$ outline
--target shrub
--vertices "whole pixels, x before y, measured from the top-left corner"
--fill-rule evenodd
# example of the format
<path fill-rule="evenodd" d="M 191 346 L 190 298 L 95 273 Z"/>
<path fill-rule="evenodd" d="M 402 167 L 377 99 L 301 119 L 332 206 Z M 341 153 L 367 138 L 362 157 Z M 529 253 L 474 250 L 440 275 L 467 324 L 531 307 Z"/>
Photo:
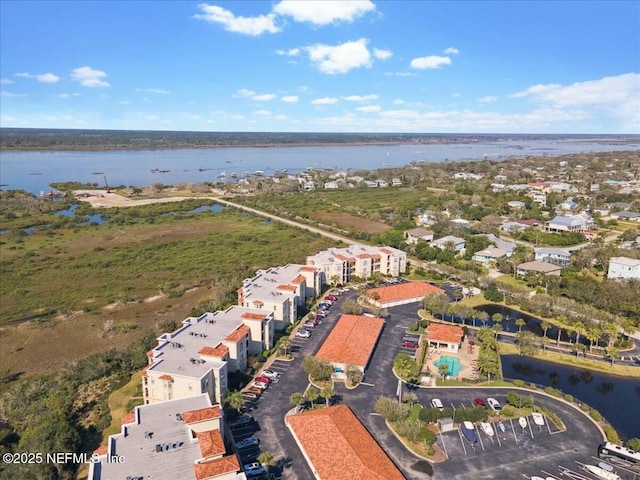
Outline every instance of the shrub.
<path fill-rule="evenodd" d="M 509 405 L 508 405 L 504 407 L 503 406 L 502 412 L 501 410 L 502 415 L 509 418 L 514 416 L 515 415 L 515 411 L 513 407 Z"/>
<path fill-rule="evenodd" d="M 135 329 L 139 326 L 134 322 L 122 322 L 118 323 L 116 328 L 120 331 L 126 331 Z"/>
<path fill-rule="evenodd" d="M 427 445 L 430 449 L 428 454 L 432 455 L 431 451 L 433 448 L 432 446 L 435 442 L 437 438 L 435 433 L 428 428 L 429 427 L 421 426 L 419 433 L 419 439 Z"/>
<path fill-rule="evenodd" d="M 409 325 L 408 330 L 408 331 L 412 332 L 416 332 L 419 330 L 419 326 L 418 323 L 413 323 Z"/>
<path fill-rule="evenodd" d="M 525 382 L 519 379 L 515 379 L 514 381 L 513 379 L 513 384 L 518 387 L 523 387 L 525 386 Z"/>
<path fill-rule="evenodd" d="M 538 388 L 536 384 L 534 383 L 530 383 L 528 387 L 529 389 L 536 390 Z"/>
<path fill-rule="evenodd" d="M 585 404 L 581 404 L 580 406 L 581 410 L 585 412 L 589 412 L 590 408 L 589 405 Z"/>
<path fill-rule="evenodd" d="M 557 397 L 561 396 L 561 392 L 558 390 L 552 387 L 547 387 L 543 390 L 548 394 Z"/>
<path fill-rule="evenodd" d="M 564 398 L 567 402 L 573 403 L 574 399 L 572 395 L 570 394 L 566 394 L 565 393 Z"/>
<path fill-rule="evenodd" d="M 613 443 L 618 444 L 619 444 L 620 440 L 618 435 L 616 431 L 613 427 L 609 425 L 605 425 L 603 428 L 605 434 L 608 440 Z"/>
<path fill-rule="evenodd" d="M 374 404 L 374 411 L 382 416 L 386 420 L 392 422 L 396 422 L 407 418 L 408 414 L 408 409 L 406 405 L 400 404 L 392 398 L 386 397 L 379 397 Z"/>
<path fill-rule="evenodd" d="M 590 414 L 591 418 L 597 422 L 603 421 L 602 420 L 602 416 L 598 411 L 594 409 L 595 410 L 591 410 Z"/>
<path fill-rule="evenodd" d="M 438 419 L 441 418 L 441 413 L 439 410 L 431 408 L 424 408 L 418 413 L 419 420 L 427 424 L 437 422 Z"/>

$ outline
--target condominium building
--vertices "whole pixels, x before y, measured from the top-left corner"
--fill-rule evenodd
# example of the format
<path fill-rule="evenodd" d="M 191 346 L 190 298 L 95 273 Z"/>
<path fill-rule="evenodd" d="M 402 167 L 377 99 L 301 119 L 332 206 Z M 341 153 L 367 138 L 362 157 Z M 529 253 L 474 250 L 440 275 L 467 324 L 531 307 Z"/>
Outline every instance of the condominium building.
<path fill-rule="evenodd" d="M 233 306 L 226 310 L 206 313 L 197 318 L 190 317 L 182 321 L 182 327 L 171 333 L 165 333 L 158 338 L 158 345 L 148 353 L 149 365 L 142 370 L 143 395 L 145 404 L 160 402 L 199 394 L 207 393 L 213 403 L 219 403 L 227 390 L 228 372 L 243 371 L 247 368 L 248 355 L 255 355 L 273 347 L 274 323 L 273 313 L 265 310 Z"/>
<path fill-rule="evenodd" d="M 289 264 L 284 266 L 274 267 L 264 270 L 257 271 L 255 276 L 244 280 L 242 285 L 238 290 L 238 305 L 266 310 L 273 314 L 275 321 L 275 328 L 279 330 L 284 329 L 287 325 L 292 324 L 297 320 L 298 308 L 304 305 L 307 298 L 316 295 L 320 290 L 320 273 L 317 268 L 303 265 Z"/>
<path fill-rule="evenodd" d="M 321 281 L 322 285 L 333 284 L 345 284 L 355 277 L 366 280 L 376 273 L 393 276 L 401 275 L 406 269 L 406 252 L 390 247 L 379 247 L 359 245 L 352 245 L 345 248 L 333 248 L 320 252 L 315 255 L 307 257 L 307 265 L 319 269 L 321 273 Z"/>
<path fill-rule="evenodd" d="M 635 279 L 640 280 L 640 259 L 636 259 L 625 257 L 611 257 L 609 263 L 607 277 L 611 279 Z"/>
<path fill-rule="evenodd" d="M 94 452 L 98 460 L 89 464 L 88 480 L 128 479 L 189 480 L 239 480 L 245 478 L 235 454 L 227 454 L 224 439 L 223 416 L 219 406 L 212 406 L 209 395 L 202 394 L 195 396 L 135 407 L 134 412 L 122 419 L 121 433 L 109 437 L 107 443 Z"/>

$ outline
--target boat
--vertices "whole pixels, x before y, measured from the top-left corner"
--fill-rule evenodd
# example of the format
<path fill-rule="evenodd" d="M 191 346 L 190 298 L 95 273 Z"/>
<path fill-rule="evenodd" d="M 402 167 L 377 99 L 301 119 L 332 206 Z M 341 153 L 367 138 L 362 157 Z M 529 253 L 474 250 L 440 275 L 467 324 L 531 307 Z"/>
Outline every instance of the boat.
<path fill-rule="evenodd" d="M 544 426 L 545 423 L 543 415 L 537 412 L 533 412 L 535 413 L 532 413 L 533 422 L 537 425 L 540 426 Z"/>
<path fill-rule="evenodd" d="M 487 435 L 490 437 L 493 437 L 495 432 L 494 431 L 492 426 L 491 423 L 485 422 L 481 422 L 480 425 L 481 428 L 485 433 Z"/>
<path fill-rule="evenodd" d="M 604 480 L 622 480 L 621 477 L 612 471 L 605 470 L 605 469 L 599 466 L 591 465 L 584 465 L 585 469 L 594 475 Z"/>
<path fill-rule="evenodd" d="M 477 437 L 476 433 L 475 428 L 472 422 L 468 421 L 464 421 L 460 426 L 462 433 L 469 443 L 473 445 L 477 444 Z"/>
<path fill-rule="evenodd" d="M 499 421 L 498 424 L 498 428 L 500 432 L 504 434 L 506 431 L 506 429 L 502 421 Z"/>
<path fill-rule="evenodd" d="M 537 476 L 532 476 L 531 475 L 530 480 L 546 480 L 541 477 Z"/>
<path fill-rule="evenodd" d="M 525 429 L 528 425 L 527 421 L 525 417 L 520 417 L 518 421 L 519 424 L 522 429 Z"/>

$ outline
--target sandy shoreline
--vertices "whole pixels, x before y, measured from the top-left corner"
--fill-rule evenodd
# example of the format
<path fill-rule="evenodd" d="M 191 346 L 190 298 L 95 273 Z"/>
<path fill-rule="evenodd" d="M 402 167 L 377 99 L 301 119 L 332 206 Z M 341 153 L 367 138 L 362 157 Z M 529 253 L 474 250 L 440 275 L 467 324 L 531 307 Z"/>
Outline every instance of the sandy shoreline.
<path fill-rule="evenodd" d="M 114 193 L 108 193 L 103 189 L 101 190 L 77 190 L 73 191 L 75 198 L 80 201 L 84 201 L 90 203 L 92 207 L 97 208 L 127 207 L 145 205 L 157 203 L 164 203 L 180 201 L 192 198 L 201 198 L 199 197 L 186 197 L 180 196 L 137 199 L 133 199 Z"/>

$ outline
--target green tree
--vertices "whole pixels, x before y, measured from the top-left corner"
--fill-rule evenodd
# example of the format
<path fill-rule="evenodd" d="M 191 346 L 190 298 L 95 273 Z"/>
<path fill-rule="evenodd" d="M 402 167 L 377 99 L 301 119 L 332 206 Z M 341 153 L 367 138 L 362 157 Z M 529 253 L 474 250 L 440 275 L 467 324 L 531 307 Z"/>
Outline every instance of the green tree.
<path fill-rule="evenodd" d="M 288 354 L 288 349 L 291 345 L 292 341 L 290 337 L 284 336 L 279 341 L 280 346 L 283 351 L 283 353 L 286 357 Z"/>
<path fill-rule="evenodd" d="M 400 377 L 406 381 L 416 381 L 418 377 L 419 373 L 419 367 L 416 362 L 412 357 L 407 354 L 403 353 L 399 353 L 395 358 L 394 363 L 394 370 Z"/>
<path fill-rule="evenodd" d="M 626 446 L 630 449 L 634 450 L 635 451 L 640 451 L 640 438 L 636 437 L 630 439 L 626 442 Z"/>
<path fill-rule="evenodd" d="M 540 323 L 540 326 L 543 331 L 543 336 L 545 337 L 547 336 L 547 332 L 551 325 L 550 324 L 550 323 L 544 320 L 543 319 Z"/>
<path fill-rule="evenodd" d="M 273 454 L 269 451 L 264 451 L 259 454 L 257 458 L 257 461 L 266 467 L 267 471 L 268 471 L 273 467 L 277 465 L 277 463 Z"/>
<path fill-rule="evenodd" d="M 304 393 L 297 392 L 293 392 L 289 397 L 289 399 L 290 403 L 296 407 L 296 409 L 304 402 L 305 398 L 303 394 Z"/>
<path fill-rule="evenodd" d="M 440 365 L 438 367 L 438 373 L 444 378 L 448 375 L 449 371 L 449 367 L 448 363 L 444 362 L 446 363 L 440 363 Z"/>
<path fill-rule="evenodd" d="M 304 393 L 304 398 L 305 398 L 311 402 L 312 409 L 314 406 L 314 402 L 318 399 L 319 395 L 319 391 L 314 387 L 309 387 Z"/>
<path fill-rule="evenodd" d="M 334 389 L 330 386 L 326 386 L 321 389 L 319 396 L 324 399 L 328 408 L 329 405 L 331 400 L 335 394 L 335 393 Z"/>
<path fill-rule="evenodd" d="M 610 347 L 606 348 L 607 356 L 611 362 L 611 365 L 613 365 L 620 352 L 619 348 L 615 347 Z"/>
<path fill-rule="evenodd" d="M 406 405 L 398 403 L 397 401 L 391 398 L 382 396 L 377 398 L 374 404 L 374 411 L 382 416 L 386 420 L 392 422 L 396 422 L 408 417 L 408 409 Z"/>
<path fill-rule="evenodd" d="M 347 379 L 351 385 L 357 385 L 362 381 L 363 377 L 363 372 L 355 366 L 351 365 L 347 365 L 345 372 Z"/>
<path fill-rule="evenodd" d="M 342 312 L 346 314 L 350 314 L 359 315 L 363 313 L 363 308 L 357 301 L 352 299 L 347 299 L 349 300 L 345 300 L 341 307 Z"/>
<path fill-rule="evenodd" d="M 532 357 L 537 353 L 538 347 L 535 335 L 530 332 L 526 331 L 524 332 L 518 332 L 516 335 L 516 342 L 519 347 L 520 355 Z"/>
<path fill-rule="evenodd" d="M 225 404 L 239 413 L 245 404 L 244 396 L 243 398 L 241 391 L 233 391 L 228 394 L 224 399 L 223 404 Z"/>
<path fill-rule="evenodd" d="M 522 327 L 526 325 L 526 321 L 522 318 L 517 318 L 515 321 L 515 325 L 518 326 L 518 332 L 520 332 L 522 331 Z"/>

